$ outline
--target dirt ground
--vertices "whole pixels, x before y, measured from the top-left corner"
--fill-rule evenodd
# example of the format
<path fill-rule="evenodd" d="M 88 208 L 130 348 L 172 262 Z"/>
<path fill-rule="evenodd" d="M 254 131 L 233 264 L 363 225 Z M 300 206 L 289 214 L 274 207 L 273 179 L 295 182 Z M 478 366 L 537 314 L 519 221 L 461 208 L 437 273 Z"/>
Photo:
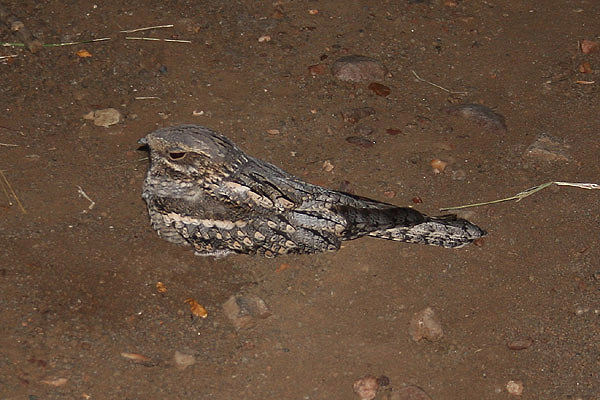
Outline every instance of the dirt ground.
<path fill-rule="evenodd" d="M 34 54 L 22 48 L 1 47 L 0 55 L 18 55 L 0 63 L 0 169 L 24 208 L 7 190 L 0 194 L 0 399 L 356 399 L 352 383 L 364 375 L 387 376 L 391 382 L 377 394 L 380 399 L 400 399 L 399 390 L 408 385 L 420 386 L 432 399 L 507 399 L 507 382 L 522 381 L 524 399 L 600 399 L 600 272 L 598 242 L 600 198 L 598 191 L 554 186 L 521 201 L 474 208 L 462 214 L 490 232 L 480 245 L 454 250 L 364 238 L 349 242 L 337 253 L 269 259 L 239 255 L 218 259 L 195 256 L 191 249 L 164 242 L 152 231 L 140 192 L 148 161 L 136 141 L 158 127 L 194 122 L 222 132 L 252 155 L 271 162 L 311 182 L 435 214 L 443 207 L 501 198 L 547 181 L 598 182 L 600 119 L 600 53 L 583 54 L 577 43 L 583 39 L 599 41 L 600 4 L 597 0 L 499 1 L 250 1 L 63 1 L 25 2 L 12 0 L 3 2 L 45 44 L 111 37 L 108 41 L 42 49 Z M 392 89 L 389 97 L 378 96 L 364 83 L 344 83 L 327 73 L 311 75 L 308 66 L 331 63 L 349 53 L 369 56 L 384 62 L 391 74 L 381 83 Z M 223 313 L 222 304 L 236 292 L 257 295 L 267 303 L 272 315 L 249 329 L 236 330 Z M 491 132 L 474 123 L 447 114 L 443 108 L 458 102 L 484 104 L 506 117 L 507 133 Z M 408 331 L 412 315 L 429 306 L 437 313 L 445 334 L 439 341 L 413 341 Z M 90 111 L 112 107 L 122 112 L 122 122 L 101 128 L 82 117 Z M 345 108 L 372 106 L 377 113 L 355 124 L 345 123 L 340 114 Z M 375 130 L 365 135 L 377 143 L 367 148 L 345 141 L 359 126 Z M 528 147 L 544 134 L 552 137 L 556 148 L 545 154 L 529 154 Z M 208 318 L 192 318 L 186 298 L 194 298 L 208 310 Z M 192 43 L 128 40 L 126 36 L 188 40 Z M 184 368 L 173 359 L 176 352 L 192 356 L 195 363 Z M 165 24 L 175 27 L 120 34 L 121 30 Z M 429 163 L 436 158 L 449 163 L 443 173 L 435 174 Z M 0 41 L 20 41 L 3 24 Z M 530 339 L 527 349 L 509 349 L 510 342 Z M 416 78 L 411 71 L 431 82 L 458 93 L 450 93 Z M 591 72 L 578 71 L 588 61 Z"/>

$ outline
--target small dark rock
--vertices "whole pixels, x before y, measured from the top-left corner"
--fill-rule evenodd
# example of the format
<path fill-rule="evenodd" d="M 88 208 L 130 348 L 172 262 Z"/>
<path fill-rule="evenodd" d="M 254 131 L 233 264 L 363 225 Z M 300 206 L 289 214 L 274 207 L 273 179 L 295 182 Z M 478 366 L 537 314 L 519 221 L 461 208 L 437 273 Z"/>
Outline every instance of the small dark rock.
<path fill-rule="evenodd" d="M 391 89 L 389 87 L 382 84 L 376 83 L 378 82 L 374 82 L 370 84 L 369 83 L 368 88 L 375 93 L 377 96 L 386 97 L 391 93 Z"/>
<path fill-rule="evenodd" d="M 377 378 L 377 382 L 380 387 L 385 387 L 389 385 L 390 383 L 390 378 L 384 375 L 381 375 L 381 376 Z"/>
<path fill-rule="evenodd" d="M 402 133 L 402 130 L 399 129 L 389 128 L 387 130 L 386 128 L 386 133 L 390 135 L 398 135 Z"/>
<path fill-rule="evenodd" d="M 362 136 L 350 136 L 346 138 L 346 142 L 356 145 L 367 148 L 372 147 L 375 143 L 376 142 L 372 140 Z"/>

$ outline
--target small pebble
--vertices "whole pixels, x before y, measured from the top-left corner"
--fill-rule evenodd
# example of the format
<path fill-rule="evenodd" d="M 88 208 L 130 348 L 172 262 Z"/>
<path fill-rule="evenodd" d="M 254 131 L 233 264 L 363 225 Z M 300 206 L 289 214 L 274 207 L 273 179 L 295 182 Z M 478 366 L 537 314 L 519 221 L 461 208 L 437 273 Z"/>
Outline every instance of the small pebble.
<path fill-rule="evenodd" d="M 196 317 L 202 318 L 206 318 L 208 317 L 208 313 L 204 306 L 198 302 L 198 301 L 193 298 L 188 298 L 184 300 L 184 304 L 185 303 L 189 305 L 191 314 Z"/>
<path fill-rule="evenodd" d="M 253 295 L 233 295 L 223 305 L 223 311 L 225 315 L 232 323 L 236 329 L 248 329 L 253 327 L 256 323 L 256 319 L 264 319 L 270 316 L 271 313 L 264 301 L 257 296 Z"/>
<path fill-rule="evenodd" d="M 598 42 L 593 41 L 584 39 L 580 43 L 580 47 L 583 54 L 589 54 L 594 53 L 600 51 L 600 46 Z"/>
<path fill-rule="evenodd" d="M 368 87 L 370 90 L 374 92 L 377 96 L 386 97 L 391 93 L 391 89 L 389 87 L 382 84 L 376 83 L 378 82 L 374 82 L 370 84 L 369 83 Z"/>
<path fill-rule="evenodd" d="M 409 330 L 410 335 L 415 342 L 424 339 L 434 342 L 440 340 L 443 336 L 443 332 L 440 321 L 431 307 L 427 307 L 414 315 L 410 323 Z"/>
<path fill-rule="evenodd" d="M 507 343 L 507 347 L 512 350 L 522 350 L 527 349 L 532 346 L 534 340 L 530 337 L 526 337 L 524 338 L 520 338 Z"/>
<path fill-rule="evenodd" d="M 358 108 L 347 109 L 341 112 L 343 118 L 345 122 L 354 123 L 358 122 L 359 120 L 372 115 L 375 114 L 375 110 L 370 107 L 362 107 Z"/>
<path fill-rule="evenodd" d="M 332 67 L 332 74 L 337 78 L 343 81 L 350 82 L 373 81 L 383 81 L 387 73 L 387 68 L 379 61 L 369 57 L 358 55 L 351 55 L 342 57 L 335 61 Z"/>
<path fill-rule="evenodd" d="M 104 127 L 108 127 L 119 123 L 122 119 L 122 114 L 117 110 L 113 108 L 109 108 L 105 109 L 101 109 L 92 111 L 83 116 L 84 119 L 93 121 L 94 125 Z"/>
<path fill-rule="evenodd" d="M 328 66 L 325 64 L 316 64 L 308 67 L 308 70 L 311 75 L 321 75 L 325 74 L 328 70 Z"/>
<path fill-rule="evenodd" d="M 506 389 L 507 391 L 510 395 L 521 396 L 523 392 L 523 382 L 518 380 L 517 381 L 511 380 L 506 384 Z"/>
<path fill-rule="evenodd" d="M 354 392 L 358 395 L 361 400 L 371 400 L 375 398 L 379 387 L 378 379 L 374 376 L 366 376 L 361 378 L 354 382 L 353 386 Z"/>
<path fill-rule="evenodd" d="M 386 128 L 386 133 L 393 136 L 398 135 L 402 133 L 402 130 L 398 129 L 388 128 L 387 130 Z"/>
<path fill-rule="evenodd" d="M 350 136 L 346 138 L 346 142 L 366 148 L 372 147 L 375 143 L 376 142 L 372 140 L 362 136 Z"/>
<path fill-rule="evenodd" d="M 163 282 L 159 281 L 154 285 L 159 293 L 163 294 L 167 292 L 168 290 L 166 286 Z"/>
<path fill-rule="evenodd" d="M 590 63 L 586 61 L 586 62 L 581 63 L 578 69 L 579 72 L 588 74 L 593 72 L 592 68 Z"/>
<path fill-rule="evenodd" d="M 435 159 L 430 162 L 430 166 L 432 167 L 434 173 L 437 174 L 442 173 L 445 169 L 447 165 L 447 163 L 443 161 L 438 159 Z"/>
<path fill-rule="evenodd" d="M 483 127 L 485 129 L 492 132 L 505 133 L 507 128 L 504 116 L 495 112 L 488 107 L 478 104 L 458 104 L 460 105 L 449 106 L 446 110 L 449 115 L 459 116 L 472 121 Z"/>
<path fill-rule="evenodd" d="M 568 152 L 569 146 L 562 144 L 550 136 L 545 134 L 541 134 L 536 139 L 525 151 L 524 156 L 550 162 L 563 161 L 571 161 L 572 159 Z"/>
<path fill-rule="evenodd" d="M 322 169 L 327 172 L 331 172 L 335 168 L 333 164 L 328 160 L 325 160 L 322 165 Z"/>
<path fill-rule="evenodd" d="M 190 354 L 187 354 L 182 352 L 176 351 L 174 354 L 173 360 L 178 369 L 182 370 L 194 364 L 195 364 L 196 361 L 194 356 Z"/>

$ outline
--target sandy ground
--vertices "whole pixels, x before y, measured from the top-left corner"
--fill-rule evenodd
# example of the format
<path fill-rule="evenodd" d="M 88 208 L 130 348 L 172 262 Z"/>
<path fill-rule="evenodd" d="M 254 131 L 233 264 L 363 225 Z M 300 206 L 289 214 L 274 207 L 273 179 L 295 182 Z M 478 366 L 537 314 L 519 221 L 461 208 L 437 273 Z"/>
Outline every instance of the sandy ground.
<path fill-rule="evenodd" d="M 507 399 L 507 382 L 522 381 L 522 399 L 600 399 L 600 268 L 598 264 L 599 192 L 574 188 L 549 188 L 524 200 L 470 209 L 465 215 L 490 233 L 481 245 L 452 250 L 369 239 L 350 241 L 337 253 L 267 259 L 238 255 L 220 259 L 196 257 L 190 249 L 162 241 L 151 229 L 140 191 L 148 160 L 135 141 L 155 128 L 189 122 L 220 130 L 250 154 L 274 163 L 311 182 L 435 214 L 443 207 L 501 198 L 547 181 L 598 182 L 600 53 L 582 54 L 578 40 L 598 40 L 598 1 L 348 1 L 239 1 L 21 2 L 3 2 L 45 44 L 111 37 L 109 41 L 42 49 L 34 55 L 22 48 L 2 47 L 0 54 L 18 56 L 0 63 L 0 169 L 21 203 L 0 192 L 0 399 L 357 399 L 352 383 L 364 375 L 387 376 L 391 382 L 377 394 L 380 399 L 398 399 L 405 385 L 418 385 L 433 399 Z M 366 83 L 343 83 L 327 71 L 336 58 L 359 53 L 382 61 L 391 73 L 382 83 L 391 89 L 389 96 L 377 96 Z M 221 308 L 234 293 L 260 296 L 273 314 L 249 329 L 236 330 Z M 472 122 L 446 114 L 443 108 L 456 103 L 482 103 L 506 117 L 507 133 L 491 132 Z M 413 341 L 408 331 L 411 317 L 427 306 L 435 310 L 445 334 L 439 341 Z M 111 107 L 123 113 L 123 121 L 105 129 L 82 117 L 89 111 Z M 343 121 L 343 109 L 369 106 L 377 112 L 354 125 Z M 374 131 L 366 136 L 376 144 L 366 148 L 347 142 L 359 124 Z M 527 149 L 543 134 L 551 136 L 554 146 L 548 154 L 529 155 Z M 208 310 L 207 319 L 192 317 L 186 298 L 194 298 Z M 126 40 L 127 35 L 187 40 L 193 43 Z M 175 27 L 125 34 L 121 30 L 165 24 Z M 195 363 L 184 368 L 173 359 L 176 352 L 192 356 Z M 443 172 L 435 175 L 429 163 L 435 158 L 449 163 Z M 526 350 L 511 350 L 508 343 L 531 338 Z M 4 25 L 0 29 L 1 41 L 19 41 Z M 325 74 L 310 75 L 309 65 L 326 64 Z M 412 72 L 449 90 L 468 94 L 450 93 L 415 78 Z M 168 291 L 159 293 L 156 283 L 162 282 Z M 578 71 L 588 61 L 590 73 Z"/>

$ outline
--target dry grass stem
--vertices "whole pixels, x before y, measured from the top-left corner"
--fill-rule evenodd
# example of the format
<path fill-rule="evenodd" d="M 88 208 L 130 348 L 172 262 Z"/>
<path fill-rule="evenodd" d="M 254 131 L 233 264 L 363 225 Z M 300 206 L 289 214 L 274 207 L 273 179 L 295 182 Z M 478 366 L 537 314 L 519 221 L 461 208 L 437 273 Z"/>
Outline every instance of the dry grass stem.
<path fill-rule="evenodd" d="M 465 95 L 469 93 L 465 91 L 452 91 L 434 83 L 429 81 L 422 78 L 413 70 L 411 70 L 412 74 L 414 75 L 417 80 L 424 82 L 437 88 L 447 92 L 447 93 L 454 94 L 463 94 Z"/>
<path fill-rule="evenodd" d="M 23 214 L 27 214 L 27 212 L 23 206 L 20 200 L 13 189 L 11 185 L 4 174 L 0 169 L 0 175 L 2 178 L 2 183 L 3 189 L 8 199 L 9 203 L 9 205 L 12 205 L 11 196 L 12 196 Z"/>
<path fill-rule="evenodd" d="M 193 42 L 189 40 L 169 39 L 156 38 L 144 37 L 125 37 L 125 39 L 130 40 L 136 40 L 157 41 L 170 42 L 181 43 L 191 43 Z"/>
<path fill-rule="evenodd" d="M 514 200 L 518 202 L 525 198 L 554 184 L 558 186 L 568 186 L 591 190 L 600 190 L 600 185 L 595 183 L 579 183 L 556 181 L 551 181 L 525 190 L 509 197 L 486 202 L 477 203 L 459 206 L 440 208 L 440 211 L 449 211 L 494 204 Z"/>
<path fill-rule="evenodd" d="M 89 210 L 92 210 L 96 203 L 89 197 L 81 187 L 82 186 L 77 186 L 79 195 L 84 198 L 90 202 L 90 204 L 88 207 Z"/>
<path fill-rule="evenodd" d="M 1 186 L 6 198 L 9 205 L 10 206 L 14 205 L 11 199 L 11 195 L 10 195 L 4 182 L 0 182 L 0 186 Z M 2 172 L 1 170 L 0 173 Z"/>
<path fill-rule="evenodd" d="M 119 32 L 123 33 L 132 33 L 149 30 L 156 29 L 166 28 L 170 28 L 174 26 L 173 24 L 169 24 L 167 25 L 163 25 L 146 27 L 128 30 L 123 30 Z"/>
<path fill-rule="evenodd" d="M 110 36 L 109 37 L 101 38 L 82 41 L 75 42 L 53 43 L 47 44 L 43 44 L 42 47 L 59 47 L 83 44 L 111 40 Z M 0 42 L 0 46 L 9 47 L 25 47 L 27 44 L 23 43 Z"/>

